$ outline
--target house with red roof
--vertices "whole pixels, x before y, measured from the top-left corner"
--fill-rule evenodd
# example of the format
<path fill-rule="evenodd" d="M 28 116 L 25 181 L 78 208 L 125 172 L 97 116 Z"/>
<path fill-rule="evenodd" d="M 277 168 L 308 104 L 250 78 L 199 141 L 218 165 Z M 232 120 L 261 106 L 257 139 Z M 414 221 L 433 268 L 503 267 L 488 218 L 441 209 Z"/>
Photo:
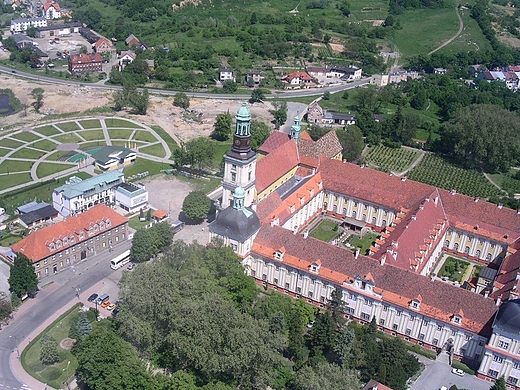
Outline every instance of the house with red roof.
<path fill-rule="evenodd" d="M 102 58 L 100 53 L 83 53 L 76 55 L 71 55 L 69 58 L 69 71 L 72 73 L 79 73 L 102 72 Z"/>
<path fill-rule="evenodd" d="M 286 83 L 286 88 L 309 88 L 314 82 L 313 78 L 307 73 L 302 71 L 294 72 L 285 75 L 281 78 L 282 82 Z"/>
<path fill-rule="evenodd" d="M 80 214 L 67 218 L 61 222 L 34 231 L 11 247 L 14 253 L 24 254 L 33 264 L 38 278 L 42 278 L 56 273 L 90 257 L 109 250 L 114 246 L 128 239 L 127 226 L 129 220 L 104 204 L 99 204 L 94 207 Z"/>
<path fill-rule="evenodd" d="M 60 6 L 58 3 L 54 3 L 52 0 L 48 0 L 42 7 L 43 11 L 43 16 L 48 20 L 54 19 L 58 19 L 62 17 L 62 14 Z"/>
<path fill-rule="evenodd" d="M 111 41 L 106 38 L 102 37 L 100 37 L 93 45 L 94 50 L 95 49 L 96 53 L 108 53 L 112 54 L 116 51 Z"/>

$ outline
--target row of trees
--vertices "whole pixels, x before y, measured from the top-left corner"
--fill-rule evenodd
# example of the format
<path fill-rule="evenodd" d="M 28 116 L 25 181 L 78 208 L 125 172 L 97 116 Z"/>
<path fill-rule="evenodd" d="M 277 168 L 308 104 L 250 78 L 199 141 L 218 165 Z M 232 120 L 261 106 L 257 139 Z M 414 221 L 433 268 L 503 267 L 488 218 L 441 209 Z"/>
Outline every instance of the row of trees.
<path fill-rule="evenodd" d="M 132 113 L 139 115 L 145 115 L 147 111 L 149 104 L 149 93 L 146 88 L 139 92 L 134 84 L 125 84 L 122 90 L 119 90 L 113 93 L 113 102 L 115 111 L 120 111 L 127 107 L 130 108 Z"/>

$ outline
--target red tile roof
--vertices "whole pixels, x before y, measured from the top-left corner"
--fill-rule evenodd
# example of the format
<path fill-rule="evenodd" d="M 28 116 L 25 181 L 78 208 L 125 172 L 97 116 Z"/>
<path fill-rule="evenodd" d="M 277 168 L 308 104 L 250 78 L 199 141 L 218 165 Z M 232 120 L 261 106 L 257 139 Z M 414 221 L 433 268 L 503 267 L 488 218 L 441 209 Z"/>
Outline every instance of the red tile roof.
<path fill-rule="evenodd" d="M 259 148 L 258 152 L 265 154 L 268 154 L 275 150 L 290 140 L 290 138 L 288 134 L 283 133 L 279 131 L 274 131 Z"/>
<path fill-rule="evenodd" d="M 167 217 L 168 215 L 169 214 L 165 211 L 160 209 L 156 210 L 152 213 L 153 218 L 162 219 Z"/>
<path fill-rule="evenodd" d="M 44 10 L 46 11 L 50 8 L 52 7 L 57 11 L 61 11 L 60 6 L 59 4 L 55 3 L 47 2 L 47 3 L 43 5 Z"/>
<path fill-rule="evenodd" d="M 490 331 L 488 322 L 496 312 L 497 308 L 494 301 L 461 288 L 408 271 L 389 265 L 381 266 L 379 262 L 371 258 L 361 255 L 356 259 L 353 253 L 349 250 L 329 244 L 311 237 L 304 238 L 299 234 L 294 234 L 290 231 L 277 226 L 263 224 L 253 244 L 252 253 L 272 260 L 275 251 L 284 245 L 286 251 L 282 261 L 288 266 L 307 272 L 312 263 L 321 260 L 322 264 L 319 271 L 320 277 L 337 285 L 347 286 L 343 282 L 349 283 L 357 276 L 364 276 L 370 274 L 375 283 L 375 288 L 380 290 L 384 301 L 403 308 L 408 308 L 412 299 L 416 299 L 420 292 L 422 299 L 419 312 L 425 315 L 450 324 L 453 314 L 458 314 L 462 308 L 464 315 L 461 327 L 470 331 L 477 333 Z M 362 290 L 355 290 L 362 294 Z"/>
<path fill-rule="evenodd" d="M 305 132 L 306 136 L 298 141 L 298 150 L 300 157 L 300 162 L 305 165 L 316 168 L 319 166 L 319 161 L 320 157 L 332 158 L 338 156 L 342 151 L 342 147 L 335 131 L 331 130 L 319 139 L 317 141 L 313 141 L 310 137 L 307 132 Z"/>
<path fill-rule="evenodd" d="M 70 58 L 71 63 L 74 64 L 87 63 L 91 63 L 102 62 L 102 58 L 100 53 L 83 53 L 81 54 L 75 55 L 71 55 Z"/>
<path fill-rule="evenodd" d="M 393 390 L 393 389 L 385 385 L 384 385 L 373 379 L 371 379 L 365 386 L 363 389 L 364 390 Z"/>
<path fill-rule="evenodd" d="M 296 142 L 292 139 L 273 151 L 263 158 L 258 160 L 256 170 L 256 185 L 257 193 L 261 193 L 263 191 L 277 180 L 297 166 L 299 162 L 298 154 Z"/>
<path fill-rule="evenodd" d="M 290 81 L 296 78 L 300 78 L 303 81 L 311 81 L 312 79 L 312 77 L 308 74 L 306 72 L 298 71 L 299 72 L 294 72 L 286 75 L 282 77 L 282 80 L 288 80 Z"/>
<path fill-rule="evenodd" d="M 400 222 L 385 240 L 374 257 L 378 259 L 385 257 L 387 263 L 398 267 L 420 273 L 426 264 L 432 252 L 437 246 L 448 226 L 439 192 L 435 189 L 431 195 L 424 200 L 411 211 L 404 220 Z M 430 239 L 430 245 L 425 240 L 435 236 L 434 240 Z M 434 230 L 438 227 L 438 231 Z"/>
<path fill-rule="evenodd" d="M 26 256 L 33 262 L 39 261 L 47 257 L 53 253 L 58 253 L 69 246 L 74 245 L 79 242 L 85 241 L 98 234 L 89 235 L 88 232 L 90 228 L 97 224 L 100 233 L 124 224 L 129 220 L 103 204 L 98 205 L 83 213 L 66 219 L 53 225 L 36 230 L 20 241 L 11 247 L 14 252 L 22 253 Z M 65 238 L 69 242 L 71 237 L 75 239 L 73 243 L 62 244 L 62 249 L 50 250 L 49 245 Z M 98 225 L 102 222 L 106 223 L 109 221 L 111 225 L 102 230 Z M 80 232 L 83 232 L 84 238 L 80 240 Z"/>

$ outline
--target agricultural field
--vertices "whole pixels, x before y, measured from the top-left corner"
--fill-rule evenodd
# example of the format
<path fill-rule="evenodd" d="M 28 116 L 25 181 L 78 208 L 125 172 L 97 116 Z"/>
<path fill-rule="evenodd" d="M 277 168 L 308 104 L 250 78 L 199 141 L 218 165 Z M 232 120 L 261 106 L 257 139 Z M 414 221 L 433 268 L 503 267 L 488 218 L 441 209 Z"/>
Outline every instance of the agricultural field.
<path fill-rule="evenodd" d="M 366 161 L 371 165 L 373 165 L 383 170 L 398 173 L 405 171 L 409 166 L 419 158 L 420 152 L 418 151 L 402 148 L 390 148 L 382 145 L 378 145 L 369 148 L 366 157 Z"/>
<path fill-rule="evenodd" d="M 467 170 L 456 166 L 439 157 L 432 154 L 427 154 L 423 159 L 407 176 L 411 179 L 449 190 L 453 189 L 460 193 L 475 197 L 479 197 L 485 199 L 502 194 L 499 190 L 488 181 L 482 173 L 475 170 Z"/>

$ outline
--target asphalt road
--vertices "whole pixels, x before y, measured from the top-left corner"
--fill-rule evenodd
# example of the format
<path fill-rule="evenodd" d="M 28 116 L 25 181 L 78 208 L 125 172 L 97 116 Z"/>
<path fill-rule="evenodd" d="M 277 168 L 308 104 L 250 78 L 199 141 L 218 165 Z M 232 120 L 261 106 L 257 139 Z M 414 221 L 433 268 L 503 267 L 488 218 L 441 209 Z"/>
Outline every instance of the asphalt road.
<path fill-rule="evenodd" d="M 109 265 L 109 259 L 130 248 L 131 242 L 126 241 L 115 247 L 112 253 L 105 252 L 91 258 L 86 261 L 50 277 L 47 278 L 41 283 L 45 284 L 52 280 L 59 285 L 59 288 L 46 290 L 44 287 L 33 300 L 31 309 L 20 315 L 15 314 L 14 319 L 0 331 L 0 389 L 8 388 L 15 389 L 23 388 L 23 384 L 18 381 L 11 369 L 9 362 L 10 354 L 22 340 L 47 319 L 59 308 L 74 299 L 77 285 L 83 292 L 116 271 L 112 270 Z"/>
<path fill-rule="evenodd" d="M 266 96 L 266 98 L 273 98 L 288 99 L 297 97 L 316 96 L 322 95 L 326 91 L 333 93 L 358 87 L 369 83 L 370 79 L 367 78 L 349 83 L 316 89 L 305 89 L 282 91 L 276 91 Z M 122 90 L 121 86 L 108 85 L 95 83 L 88 83 L 71 80 L 65 80 L 53 78 L 42 75 L 36 75 L 12 69 L 4 66 L 0 66 L 0 72 L 6 73 L 15 76 L 35 80 L 47 82 L 54 84 L 71 85 L 81 85 L 99 89 L 110 90 Z M 219 94 L 195 92 L 185 92 L 188 96 L 200 98 L 211 98 L 237 100 L 248 98 L 248 96 L 243 94 Z M 161 89 L 148 89 L 150 94 L 167 95 L 175 95 L 178 91 L 165 90 Z"/>
<path fill-rule="evenodd" d="M 450 366 L 436 361 L 431 361 L 417 380 L 411 387 L 411 390 L 438 390 L 443 386 L 449 389 L 451 385 L 455 385 L 460 389 L 483 390 L 488 390 L 492 385 L 492 383 L 482 380 L 474 376 L 466 374 L 461 377 L 452 373 Z"/>

